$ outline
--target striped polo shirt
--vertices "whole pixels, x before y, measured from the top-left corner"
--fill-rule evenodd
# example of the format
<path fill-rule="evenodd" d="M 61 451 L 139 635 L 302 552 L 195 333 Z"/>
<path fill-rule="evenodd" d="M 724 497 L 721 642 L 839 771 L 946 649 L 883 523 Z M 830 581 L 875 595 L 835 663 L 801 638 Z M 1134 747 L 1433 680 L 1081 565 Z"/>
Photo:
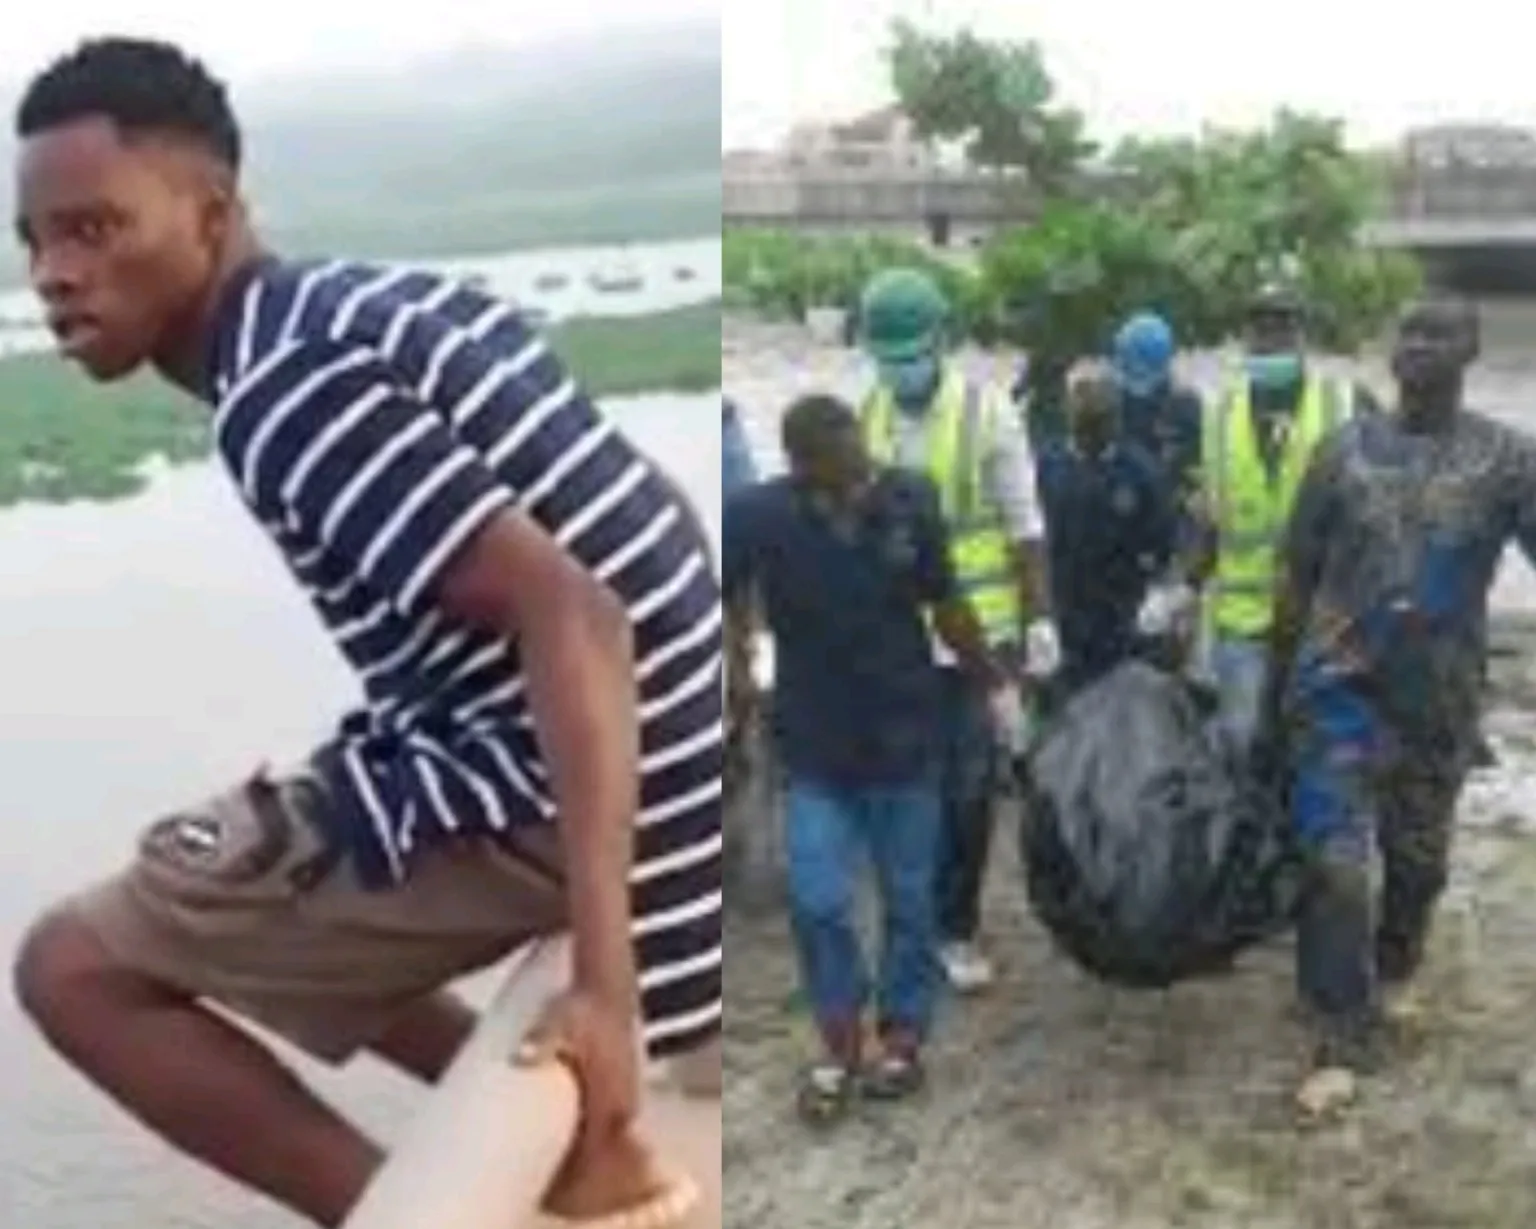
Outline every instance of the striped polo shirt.
<path fill-rule="evenodd" d="M 705 541 L 669 481 L 588 398 L 514 306 L 433 273 L 340 262 L 295 265 L 269 258 L 248 268 L 225 293 L 208 358 L 206 397 L 216 406 L 214 441 L 244 501 L 275 543 L 362 684 L 366 702 L 315 755 L 314 765 L 337 801 L 338 835 L 369 887 L 386 887 L 408 876 L 412 853 L 450 834 L 502 834 L 521 825 L 553 822 L 555 809 L 515 642 L 457 623 L 433 602 L 435 585 L 460 547 L 504 508 L 526 513 L 622 600 L 633 628 L 641 725 L 641 806 L 635 822 L 632 906 L 647 1047 L 657 1057 L 690 1048 L 719 1030 L 722 990 L 722 641 L 720 600 Z"/>

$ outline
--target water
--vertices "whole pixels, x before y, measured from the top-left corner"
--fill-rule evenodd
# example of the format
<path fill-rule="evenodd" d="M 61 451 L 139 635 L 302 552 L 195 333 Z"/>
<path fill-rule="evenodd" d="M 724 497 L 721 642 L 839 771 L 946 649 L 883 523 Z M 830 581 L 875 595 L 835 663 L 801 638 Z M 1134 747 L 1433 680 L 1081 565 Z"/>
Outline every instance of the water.
<path fill-rule="evenodd" d="M 547 313 L 552 321 L 579 315 L 640 315 L 718 298 L 722 291 L 720 237 L 711 238 L 618 246 L 546 249 L 415 263 L 459 276 L 483 275 L 491 291 Z M 51 338 L 40 326 L 42 311 L 34 295 L 28 290 L 0 291 L 0 355 L 51 348 Z M 601 290 L 594 280 L 602 284 L 638 281 L 639 286 L 617 290 Z M 559 286 L 546 279 L 561 279 Z"/>
<path fill-rule="evenodd" d="M 0 904 L 0 951 L 9 955 L 28 919 L 60 893 L 118 866 L 145 821 L 249 772 L 260 760 L 298 756 L 356 696 L 351 679 L 264 536 L 250 523 L 219 470 L 197 465 L 162 476 L 142 497 L 112 506 L 28 507 L 0 516 L 0 769 L 13 835 Z M 71 1073 L 27 1031 L 7 997 L 0 999 L 0 1064 L 8 1087 L 0 1117 L 0 1226 L 33 1229 L 292 1229 L 293 1222 L 170 1154 Z M 681 482 L 719 535 L 718 399 L 708 396 L 635 399 L 612 405 L 616 420 Z M 322 1074 L 321 1086 L 346 1110 L 385 1139 L 420 1096 L 402 1080 L 365 1062 L 340 1075 Z"/>

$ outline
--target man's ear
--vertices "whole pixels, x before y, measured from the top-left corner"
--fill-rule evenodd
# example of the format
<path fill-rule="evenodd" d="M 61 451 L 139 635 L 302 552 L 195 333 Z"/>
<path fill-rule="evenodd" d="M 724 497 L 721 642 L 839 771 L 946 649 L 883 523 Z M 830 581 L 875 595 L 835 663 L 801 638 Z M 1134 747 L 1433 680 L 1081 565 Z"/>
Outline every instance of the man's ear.
<path fill-rule="evenodd" d="M 199 204 L 200 210 L 199 224 L 204 243 L 211 252 L 222 253 L 232 232 L 236 229 L 243 214 L 243 205 L 233 178 L 223 174 L 208 177 L 204 185 Z"/>

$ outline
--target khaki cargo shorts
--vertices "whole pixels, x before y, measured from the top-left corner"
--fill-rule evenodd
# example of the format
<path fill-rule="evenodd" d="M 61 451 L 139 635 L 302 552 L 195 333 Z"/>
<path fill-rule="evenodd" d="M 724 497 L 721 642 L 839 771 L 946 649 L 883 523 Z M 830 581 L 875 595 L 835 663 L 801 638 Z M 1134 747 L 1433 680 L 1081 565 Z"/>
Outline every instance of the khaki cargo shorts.
<path fill-rule="evenodd" d="M 495 963 L 531 939 L 567 929 L 558 835 L 552 825 L 520 833 L 511 847 L 475 840 L 422 852 L 406 884 L 388 891 L 363 891 L 346 861 L 327 850 L 319 825 L 328 798 L 313 778 L 257 776 L 243 785 L 152 825 L 141 839 L 136 859 L 123 873 L 75 897 L 67 906 L 88 924 L 118 961 L 180 990 L 218 1004 L 284 1037 L 320 1060 L 338 1064 L 382 1035 L 401 1008 L 463 975 Z"/>

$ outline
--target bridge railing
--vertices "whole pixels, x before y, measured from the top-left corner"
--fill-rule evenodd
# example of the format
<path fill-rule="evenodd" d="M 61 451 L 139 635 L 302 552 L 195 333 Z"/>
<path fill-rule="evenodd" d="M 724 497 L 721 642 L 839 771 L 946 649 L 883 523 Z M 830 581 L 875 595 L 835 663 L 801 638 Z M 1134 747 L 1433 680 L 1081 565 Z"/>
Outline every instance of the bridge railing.
<path fill-rule="evenodd" d="M 1536 217 L 1536 168 L 1472 166 L 1429 169 L 1403 168 L 1393 176 L 1389 215 L 1396 219 L 1500 219 Z"/>
<path fill-rule="evenodd" d="M 929 170 L 849 168 L 783 168 L 746 174 L 726 173 L 723 185 L 723 213 L 729 220 L 800 224 L 908 223 L 943 214 L 957 222 L 988 226 L 1027 221 L 1032 214 L 1028 190 L 1022 177 L 968 171 L 936 173 Z M 1499 220 L 1536 218 L 1536 168 L 1469 164 L 1431 167 L 1402 165 L 1391 175 L 1384 220 Z M 1111 199 L 1127 186 L 1106 181 L 1095 188 Z"/>

